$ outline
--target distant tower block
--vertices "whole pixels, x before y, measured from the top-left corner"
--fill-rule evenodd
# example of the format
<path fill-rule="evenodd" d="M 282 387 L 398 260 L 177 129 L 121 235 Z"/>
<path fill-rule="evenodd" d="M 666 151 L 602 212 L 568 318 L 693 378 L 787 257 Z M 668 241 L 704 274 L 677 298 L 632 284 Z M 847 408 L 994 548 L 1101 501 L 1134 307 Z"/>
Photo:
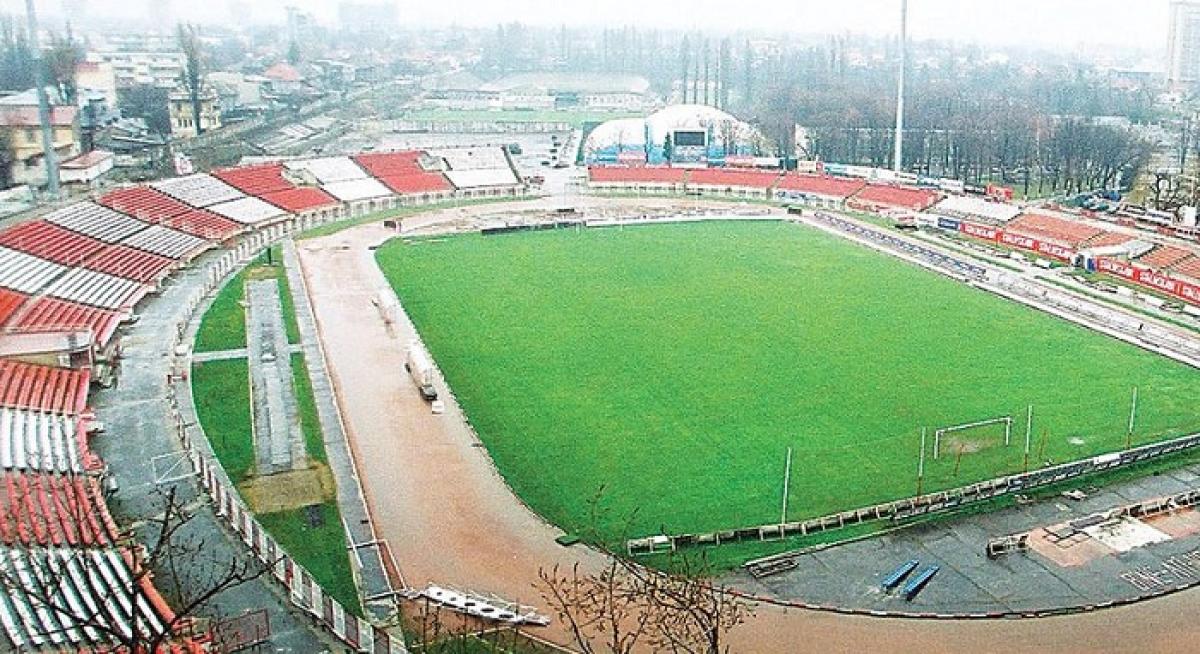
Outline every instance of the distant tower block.
<path fill-rule="evenodd" d="M 1174 0 L 1170 6 L 1170 19 L 1167 43 L 1167 80 L 1169 88 L 1173 91 L 1179 91 L 1200 82 L 1200 2 L 1188 0 Z"/>

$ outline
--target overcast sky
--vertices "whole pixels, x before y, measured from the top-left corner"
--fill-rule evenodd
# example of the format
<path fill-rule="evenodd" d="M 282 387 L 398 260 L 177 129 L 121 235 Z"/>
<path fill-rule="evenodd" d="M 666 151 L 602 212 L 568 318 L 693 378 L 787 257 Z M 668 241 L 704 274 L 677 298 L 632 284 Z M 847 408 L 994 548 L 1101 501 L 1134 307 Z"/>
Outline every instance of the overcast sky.
<path fill-rule="evenodd" d="M 601 24 L 712 29 L 753 28 L 820 33 L 850 31 L 880 34 L 895 31 L 899 0 L 452 0 L 443 2 L 404 0 L 398 2 L 402 19 L 411 24 L 442 24 L 493 25 L 498 22 L 517 20 L 531 24 Z M 1165 50 L 1168 0 L 910 0 L 910 20 L 913 37 L 955 37 L 966 42 L 1055 44 L 1070 48 L 1080 43 L 1128 45 Z M 295 5 L 313 13 L 324 22 L 336 21 L 338 0 L 53 0 L 36 0 L 40 12 L 48 17 L 62 14 L 63 7 L 83 7 L 91 15 L 104 14 L 135 18 L 146 14 L 150 6 L 159 11 L 168 5 L 176 16 L 200 21 L 247 21 L 247 12 L 255 22 L 282 22 L 284 5 Z M 23 12 L 23 0 L 0 0 L 0 10 L 12 13 Z"/>

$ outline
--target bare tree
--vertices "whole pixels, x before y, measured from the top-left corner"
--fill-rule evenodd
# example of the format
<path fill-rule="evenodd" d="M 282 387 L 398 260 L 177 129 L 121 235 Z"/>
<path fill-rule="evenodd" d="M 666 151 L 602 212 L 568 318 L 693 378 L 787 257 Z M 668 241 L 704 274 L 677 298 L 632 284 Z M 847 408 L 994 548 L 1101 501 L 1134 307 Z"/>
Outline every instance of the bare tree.
<path fill-rule="evenodd" d="M 188 94 L 193 116 L 196 136 L 201 135 L 204 131 L 201 121 L 202 115 L 201 95 L 203 90 L 203 60 L 202 45 L 195 25 L 182 23 L 177 26 L 177 39 L 180 50 L 184 57 L 183 84 Z"/>
<path fill-rule="evenodd" d="M 61 100 L 64 104 L 74 105 L 77 101 L 78 93 L 76 82 L 76 68 L 83 59 L 84 54 L 82 48 L 75 40 L 72 33 L 68 30 L 65 35 L 51 34 L 48 50 L 44 56 L 45 66 L 50 80 L 58 92 Z"/>
<path fill-rule="evenodd" d="M 585 654 L 600 652 L 627 654 L 642 648 L 679 654 L 719 654 L 730 649 L 724 638 L 728 632 L 748 619 L 753 613 L 753 604 L 708 581 L 713 571 L 704 555 L 693 557 L 673 554 L 667 561 L 670 572 L 655 570 L 609 553 L 602 569 L 591 573 L 583 571 L 577 563 L 568 571 L 558 566 L 539 570 L 538 589 L 559 620 L 568 627 L 575 644 Z M 606 519 L 601 507 L 602 489 L 590 501 L 591 525 L 597 525 Z M 593 543 L 597 532 L 594 526 L 589 528 Z"/>
<path fill-rule="evenodd" d="M 81 632 L 89 633 L 94 641 L 105 641 L 127 652 L 156 652 L 188 631 L 202 610 L 207 610 L 222 593 L 262 577 L 274 567 L 251 556 L 219 557 L 203 538 L 187 533 L 194 514 L 179 500 L 173 487 L 161 493 L 160 513 L 144 523 L 143 546 L 135 543 L 133 534 L 125 534 L 115 549 L 121 553 L 129 573 L 122 578 L 103 570 L 96 557 L 113 548 L 93 548 L 9 550 L 7 559 L 0 561 L 0 586 L 11 596 L 22 595 L 59 625 L 55 633 L 40 634 L 49 637 Z M 170 615 L 157 614 L 156 625 L 139 611 L 138 607 L 153 607 L 160 597 L 171 607 Z M 72 517 L 78 526 L 95 522 L 95 515 L 82 515 L 93 504 L 77 501 L 79 515 Z M 80 586 L 80 579 L 89 579 L 84 598 L 64 589 Z M 95 580 L 108 577 L 111 583 L 99 584 Z M 125 606 L 128 616 L 117 613 Z"/>

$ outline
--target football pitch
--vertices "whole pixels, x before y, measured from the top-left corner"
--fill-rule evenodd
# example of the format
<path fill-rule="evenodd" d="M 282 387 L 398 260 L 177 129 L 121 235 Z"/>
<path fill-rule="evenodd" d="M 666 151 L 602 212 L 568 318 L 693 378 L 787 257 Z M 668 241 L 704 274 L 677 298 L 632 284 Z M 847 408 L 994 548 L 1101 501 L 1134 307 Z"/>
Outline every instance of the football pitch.
<path fill-rule="evenodd" d="M 655 533 L 699 532 L 780 521 L 786 451 L 793 449 L 787 519 L 797 520 L 914 494 L 921 427 L 930 428 L 924 491 L 951 487 L 1022 470 L 1027 406 L 1034 405 L 1030 468 L 1115 450 L 1125 446 L 1132 388 L 1139 388 L 1135 444 L 1191 433 L 1200 427 L 1194 396 L 1199 376 L 1188 367 L 804 226 L 782 223 L 709 223 L 460 236 L 385 244 L 376 256 L 503 477 L 532 509 L 569 532 L 588 533 L 593 525 L 608 542 Z M 1012 416 L 1012 445 L 1003 445 L 1003 423 L 947 434 L 938 460 L 931 457 L 934 429 L 1004 416 Z M 588 502 L 602 489 L 601 513 L 596 517 Z"/>

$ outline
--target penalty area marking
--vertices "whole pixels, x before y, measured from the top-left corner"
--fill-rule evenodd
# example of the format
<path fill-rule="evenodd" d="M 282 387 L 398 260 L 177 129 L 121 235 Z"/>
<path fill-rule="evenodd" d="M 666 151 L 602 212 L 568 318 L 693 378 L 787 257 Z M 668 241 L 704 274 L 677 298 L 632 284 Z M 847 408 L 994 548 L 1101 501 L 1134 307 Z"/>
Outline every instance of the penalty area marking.
<path fill-rule="evenodd" d="M 194 476 L 198 474 L 192 469 L 187 451 L 181 451 L 157 455 L 151 458 L 155 484 L 168 484 Z"/>

